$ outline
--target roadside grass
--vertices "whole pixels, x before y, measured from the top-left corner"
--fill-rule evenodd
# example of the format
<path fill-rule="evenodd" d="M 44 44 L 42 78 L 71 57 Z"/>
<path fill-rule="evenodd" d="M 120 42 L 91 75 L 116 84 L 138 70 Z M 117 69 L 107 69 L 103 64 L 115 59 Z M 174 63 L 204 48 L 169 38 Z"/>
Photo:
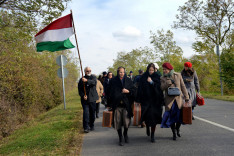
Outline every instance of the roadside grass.
<path fill-rule="evenodd" d="M 220 100 L 229 101 L 234 102 L 234 95 L 227 95 L 221 96 L 221 93 L 217 93 L 213 92 L 214 93 L 210 92 L 201 92 L 201 94 L 204 98 L 208 98 Z"/>
<path fill-rule="evenodd" d="M 65 111 L 62 104 L 51 110 L 41 115 L 34 120 L 26 124 L 20 129 L 16 130 L 12 135 L 0 141 L 0 155 L 80 155 L 81 148 L 82 144 L 83 135 L 82 126 L 82 108 L 79 97 L 76 90 L 74 90 L 66 97 L 66 101 L 67 107 Z"/>

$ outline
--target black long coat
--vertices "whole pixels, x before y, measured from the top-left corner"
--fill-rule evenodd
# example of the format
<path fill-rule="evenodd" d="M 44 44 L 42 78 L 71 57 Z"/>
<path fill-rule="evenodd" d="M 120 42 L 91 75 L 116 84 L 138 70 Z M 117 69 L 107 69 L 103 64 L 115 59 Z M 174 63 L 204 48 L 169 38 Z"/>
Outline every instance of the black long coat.
<path fill-rule="evenodd" d="M 145 122 L 147 126 L 153 126 L 157 124 L 160 124 L 162 120 L 162 115 L 163 97 L 163 93 L 160 87 L 161 86 L 160 81 L 160 76 L 156 73 L 155 73 L 151 75 L 147 72 L 145 72 L 141 78 L 139 83 L 137 95 L 137 102 L 141 103 L 142 112 L 142 116 L 141 120 Z M 152 81 L 153 79 L 153 84 L 149 83 L 147 80 L 148 77 L 151 77 Z"/>
<path fill-rule="evenodd" d="M 126 107 L 126 109 L 128 113 L 128 117 L 130 118 L 134 115 L 133 114 L 131 106 L 134 101 L 134 98 L 135 88 L 133 84 L 133 83 L 130 78 L 129 78 L 125 75 L 123 79 L 123 84 L 121 81 L 119 77 L 119 76 L 114 77 L 110 82 L 109 86 L 108 87 L 109 94 L 110 98 L 110 106 L 113 110 L 113 111 L 117 108 L 120 103 L 121 99 L 122 100 Z M 122 89 L 124 88 L 130 91 L 129 92 L 128 94 L 122 93 Z"/>
<path fill-rule="evenodd" d="M 78 91 L 81 98 L 81 103 L 84 104 L 88 102 L 97 102 L 95 101 L 99 99 L 99 98 L 96 88 L 97 80 L 95 76 L 93 75 L 89 76 L 83 76 L 89 81 L 85 82 L 85 84 L 86 94 L 88 98 L 87 100 L 84 100 L 84 94 L 85 96 L 84 89 L 84 84 L 82 80 L 82 77 L 79 81 L 78 86 Z"/>

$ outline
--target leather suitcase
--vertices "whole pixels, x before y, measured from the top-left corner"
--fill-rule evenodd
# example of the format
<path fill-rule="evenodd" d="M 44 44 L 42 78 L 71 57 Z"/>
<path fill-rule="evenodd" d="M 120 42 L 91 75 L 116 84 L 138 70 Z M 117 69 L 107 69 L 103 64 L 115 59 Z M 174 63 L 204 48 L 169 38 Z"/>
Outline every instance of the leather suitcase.
<path fill-rule="evenodd" d="M 141 117 L 141 105 L 136 103 L 134 103 L 133 108 L 133 116 L 134 114 L 133 119 L 133 126 L 137 126 L 140 125 Z"/>
<path fill-rule="evenodd" d="M 113 113 L 112 111 L 103 111 L 103 118 L 102 123 L 102 127 L 111 127 L 112 123 Z"/>
<path fill-rule="evenodd" d="M 186 124 L 192 124 L 192 107 L 183 107 L 182 109 L 182 113 L 183 123 Z"/>
<path fill-rule="evenodd" d="M 200 94 L 196 93 L 196 104 L 197 102 L 198 106 L 202 106 L 206 104 L 205 103 L 204 99 Z"/>

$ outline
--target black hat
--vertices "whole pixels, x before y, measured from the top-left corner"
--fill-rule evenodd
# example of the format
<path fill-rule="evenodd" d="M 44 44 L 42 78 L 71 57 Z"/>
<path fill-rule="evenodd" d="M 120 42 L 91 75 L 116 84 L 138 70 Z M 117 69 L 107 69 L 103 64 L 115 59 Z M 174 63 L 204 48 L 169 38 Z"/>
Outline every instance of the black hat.
<path fill-rule="evenodd" d="M 106 75 L 108 73 L 105 71 L 104 70 L 103 75 Z"/>

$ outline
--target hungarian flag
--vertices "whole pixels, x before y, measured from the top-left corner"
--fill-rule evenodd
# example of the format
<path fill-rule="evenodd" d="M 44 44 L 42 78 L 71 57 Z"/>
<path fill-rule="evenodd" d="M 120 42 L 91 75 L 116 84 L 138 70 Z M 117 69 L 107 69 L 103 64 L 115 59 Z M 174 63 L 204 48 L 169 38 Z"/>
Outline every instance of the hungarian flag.
<path fill-rule="evenodd" d="M 36 45 L 38 53 L 39 52 L 41 52 L 45 50 L 52 52 L 57 51 L 73 48 L 75 47 L 68 38 L 75 33 L 73 32 L 72 19 L 72 14 L 69 14 L 56 20 L 51 23 L 35 35 Z"/>

